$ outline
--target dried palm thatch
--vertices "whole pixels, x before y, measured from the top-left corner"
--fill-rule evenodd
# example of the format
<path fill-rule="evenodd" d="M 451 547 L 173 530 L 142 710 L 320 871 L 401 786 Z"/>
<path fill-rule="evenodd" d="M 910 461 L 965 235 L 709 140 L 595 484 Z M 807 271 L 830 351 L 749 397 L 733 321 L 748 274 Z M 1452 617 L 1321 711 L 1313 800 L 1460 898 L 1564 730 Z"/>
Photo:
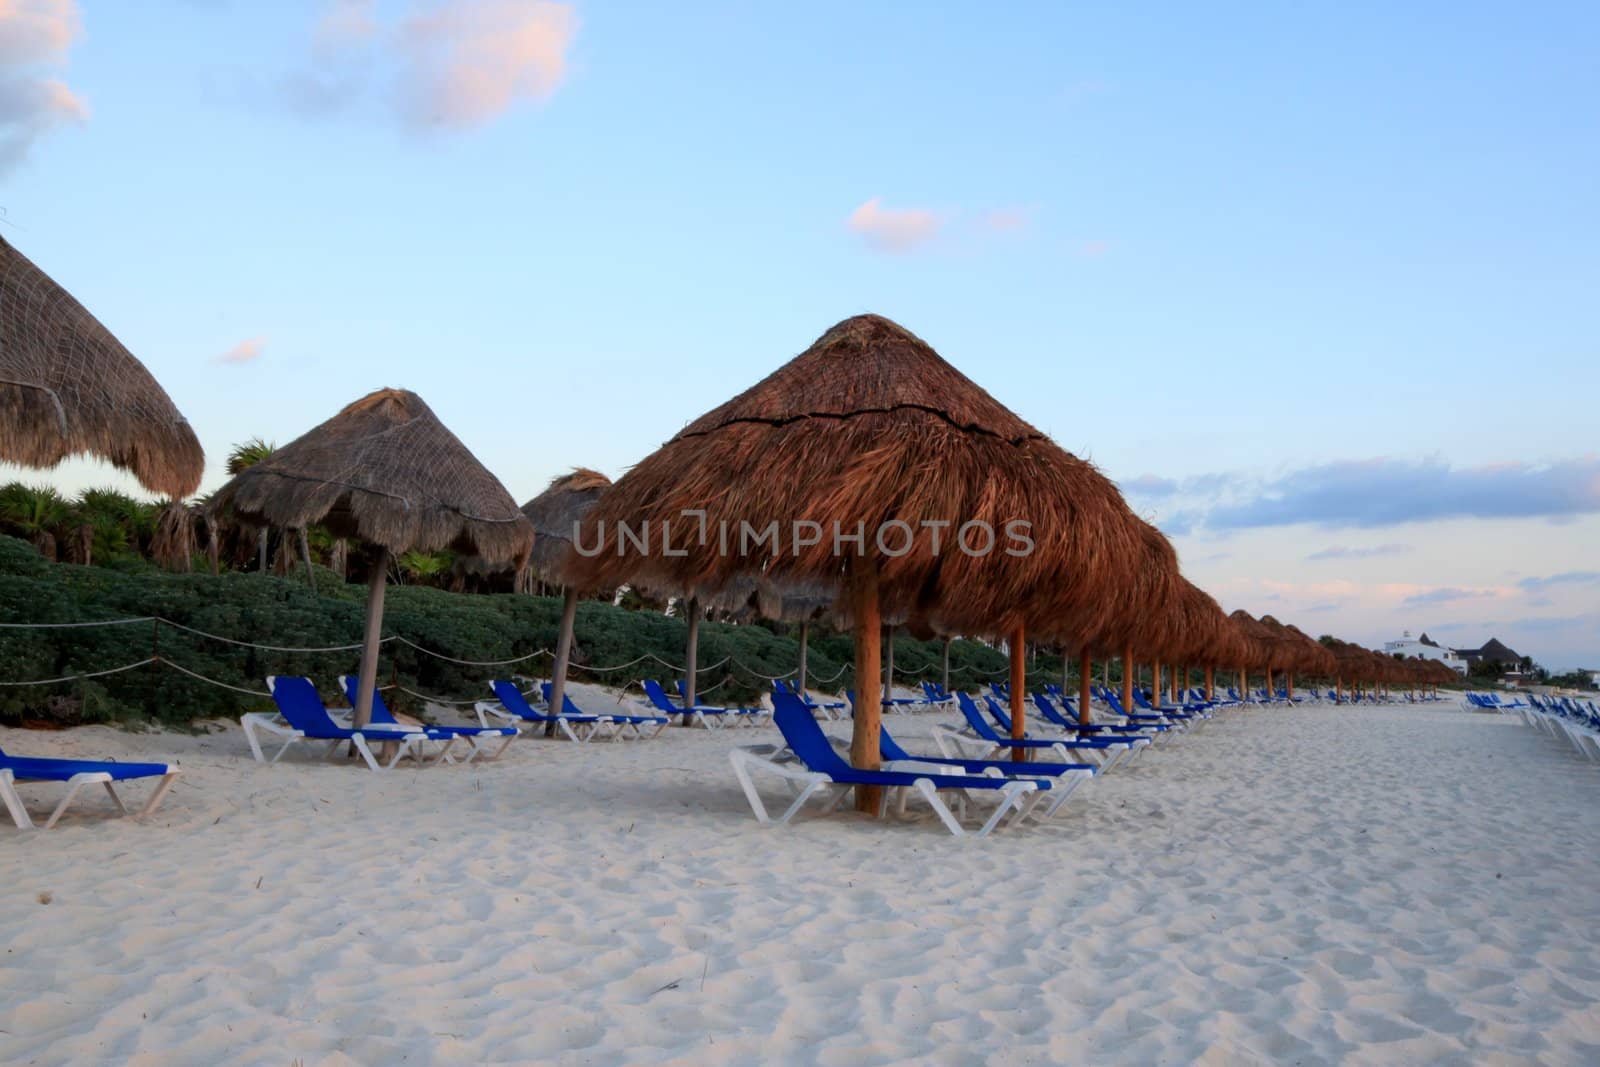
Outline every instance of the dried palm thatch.
<path fill-rule="evenodd" d="M 1285 629 L 1296 645 L 1296 661 L 1293 669 L 1300 674 L 1330 678 L 1336 666 L 1333 655 L 1318 642 L 1292 624 L 1286 624 Z"/>
<path fill-rule="evenodd" d="M 1133 517 L 1115 486 L 1088 463 L 1065 452 L 1003 406 L 907 330 L 877 315 L 841 321 L 807 350 L 748 390 L 693 422 L 610 488 L 584 525 L 585 556 L 571 559 L 573 574 L 588 587 L 634 582 L 713 594 L 738 574 L 758 572 L 774 582 L 811 581 L 837 585 L 857 558 L 875 563 L 882 606 L 927 619 L 940 631 L 1003 632 L 1027 621 L 1092 632 L 1111 613 L 1105 601 L 1135 567 Z M 959 526 L 987 522 L 1001 540 L 993 552 L 980 558 L 951 550 Z M 893 519 L 912 526 L 911 549 L 896 559 L 877 550 L 871 533 Z M 622 538 L 619 522 L 637 531 L 647 520 L 655 531 L 672 524 L 674 552 L 689 544 L 686 556 L 668 556 L 658 536 L 643 550 Z M 1003 554 L 1005 524 L 1014 520 L 1029 522 L 1034 549 L 1024 557 Z M 848 534 L 861 525 L 869 532 L 864 553 L 844 542 L 842 560 L 830 536 L 836 524 Z M 762 531 L 776 522 L 776 544 L 741 545 L 741 523 Z M 796 523 L 817 523 L 825 533 L 817 545 L 799 546 L 792 537 Z M 697 522 L 683 513 L 703 511 L 710 535 L 703 546 L 693 539 Z M 730 530 L 730 552 L 720 551 L 717 530 Z"/>
<path fill-rule="evenodd" d="M 505 488 L 436 417 L 416 393 L 384 388 L 349 405 L 337 415 L 240 472 L 214 494 L 209 506 L 213 513 L 230 513 L 246 524 L 300 529 L 319 524 L 335 536 L 363 540 L 381 550 L 371 571 L 365 636 L 354 721 L 358 728 L 368 723 L 374 686 L 388 555 L 446 549 L 520 567 L 525 563 L 533 543 L 533 529 Z"/>
<path fill-rule="evenodd" d="M 714 594 L 740 574 L 758 574 L 777 583 L 849 584 L 857 631 L 857 675 L 877 675 L 880 611 L 904 614 L 921 631 L 998 633 L 1041 624 L 1081 640 L 1102 630 L 1115 608 L 1115 592 L 1136 571 L 1138 539 L 1131 514 L 1114 484 L 1011 412 L 910 332 L 881 316 L 863 315 L 836 324 L 806 350 L 749 389 L 693 422 L 609 489 L 584 525 L 584 554 L 572 560 L 571 574 L 587 587 L 633 582 Z M 877 701 L 868 696 L 856 710 L 852 755 L 858 766 L 877 766 Z M 1024 524 L 1032 549 L 1009 556 L 1008 524 Z M 655 534 L 644 544 L 627 538 L 619 523 Z M 771 540 L 750 541 L 745 531 L 771 531 Z M 861 545 L 833 537 L 864 532 Z M 860 790 L 858 805 L 871 806 L 871 790 Z M 968 552 L 957 549 L 964 527 Z"/>
<path fill-rule="evenodd" d="M 570 584 L 565 568 L 576 526 L 595 505 L 603 492 L 611 486 L 611 480 L 599 471 L 579 467 L 554 479 L 544 491 L 523 505 L 521 510 L 534 528 L 535 539 L 529 565 L 533 574 L 546 583 L 565 586 Z"/>
<path fill-rule="evenodd" d="M 384 388 L 348 405 L 338 414 L 235 476 L 212 496 L 211 510 L 230 508 L 240 522 L 294 529 L 321 524 L 336 537 L 348 537 L 387 549 L 391 554 L 447 549 L 520 565 L 528 557 L 533 538 L 532 528 L 504 487 L 441 422 L 415 393 Z"/>
<path fill-rule="evenodd" d="M 204 456 L 195 433 L 148 370 L 74 298 L 4 239 L 0 239 L 0 459 L 28 467 L 49 468 L 76 454 L 93 454 L 132 474 L 151 491 L 173 498 L 183 498 L 195 492 L 203 472 Z"/>
<path fill-rule="evenodd" d="M 150 547 L 152 559 L 167 570 L 183 573 L 192 573 L 194 557 L 198 551 L 197 523 L 199 519 L 198 509 L 175 500 L 166 502 L 160 513 Z"/>

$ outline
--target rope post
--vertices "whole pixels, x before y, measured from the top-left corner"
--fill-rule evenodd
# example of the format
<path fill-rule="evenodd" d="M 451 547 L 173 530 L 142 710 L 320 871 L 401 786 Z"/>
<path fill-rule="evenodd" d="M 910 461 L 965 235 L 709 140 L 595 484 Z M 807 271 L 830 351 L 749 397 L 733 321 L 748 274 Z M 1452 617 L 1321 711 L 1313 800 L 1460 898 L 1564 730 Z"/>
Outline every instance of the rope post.
<path fill-rule="evenodd" d="M 688 619 L 688 631 L 686 639 L 684 703 L 685 709 L 695 707 L 697 703 L 697 661 L 700 615 L 698 598 L 691 596 L 687 601 Z M 686 715 L 681 718 L 684 726 L 690 725 L 690 716 Z"/>
<path fill-rule="evenodd" d="M 800 625 L 798 665 L 797 672 L 796 691 L 804 703 L 808 686 L 807 678 L 808 641 L 809 620 L 802 620 Z"/>
<path fill-rule="evenodd" d="M 551 674 L 551 690 L 549 706 L 551 716 L 559 716 L 565 707 L 565 688 L 574 633 L 578 596 L 576 588 L 569 586 L 565 590 L 558 642 Z M 553 718 L 546 726 L 545 737 L 556 737 L 557 721 Z"/>
<path fill-rule="evenodd" d="M 892 624 L 884 626 L 883 637 L 885 647 L 883 681 L 883 698 L 885 702 L 889 701 L 892 697 L 894 662 L 894 628 Z"/>
<path fill-rule="evenodd" d="M 1122 658 L 1122 684 L 1121 701 L 1123 713 L 1131 713 L 1133 705 L 1132 695 L 1134 668 L 1131 646 L 1124 646 Z"/>
<path fill-rule="evenodd" d="M 379 547 L 369 580 L 366 627 L 359 674 L 357 700 L 352 719 L 353 728 L 360 729 L 370 724 L 376 678 L 389 554 L 387 548 Z"/>
<path fill-rule="evenodd" d="M 1080 663 L 1079 722 L 1085 725 L 1091 724 L 1091 709 L 1090 705 L 1092 676 L 1092 665 L 1090 653 L 1086 650 L 1081 653 Z"/>
<path fill-rule="evenodd" d="M 1014 741 L 1025 738 L 1026 664 L 1025 637 L 1023 626 L 1019 624 L 1011 634 L 1009 688 L 1009 696 L 1011 720 L 1011 736 Z M 1027 760 L 1029 749 L 1020 746 L 1012 749 L 1012 760 L 1020 762 Z"/>

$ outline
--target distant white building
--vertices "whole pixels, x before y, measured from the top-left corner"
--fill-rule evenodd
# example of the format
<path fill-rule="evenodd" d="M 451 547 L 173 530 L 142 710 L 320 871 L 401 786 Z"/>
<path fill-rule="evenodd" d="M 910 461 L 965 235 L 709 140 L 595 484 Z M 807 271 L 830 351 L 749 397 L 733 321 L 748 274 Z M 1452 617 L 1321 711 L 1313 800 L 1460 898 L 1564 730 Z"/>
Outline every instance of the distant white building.
<path fill-rule="evenodd" d="M 1409 658 L 1419 658 L 1437 660 L 1464 676 L 1468 669 L 1467 660 L 1457 656 L 1449 649 L 1442 647 L 1431 641 L 1425 632 L 1415 640 L 1407 630 L 1399 640 L 1385 642 L 1384 653 L 1391 655 L 1402 655 Z"/>

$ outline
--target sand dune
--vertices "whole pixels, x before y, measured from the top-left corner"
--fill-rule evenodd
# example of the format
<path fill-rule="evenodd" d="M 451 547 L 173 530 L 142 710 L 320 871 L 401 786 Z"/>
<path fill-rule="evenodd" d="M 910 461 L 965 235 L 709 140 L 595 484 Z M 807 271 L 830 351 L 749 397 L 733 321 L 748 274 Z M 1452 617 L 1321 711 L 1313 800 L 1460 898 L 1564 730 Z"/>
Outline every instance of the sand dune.
<path fill-rule="evenodd" d="M 672 729 L 655 742 L 586 745 L 524 740 L 499 764 L 385 772 L 299 762 L 254 766 L 236 726 L 198 737 L 91 728 L 56 734 L 0 730 L 0 746 L 36 754 L 180 758 L 185 776 L 156 817 L 144 824 L 101 818 L 96 798 L 47 834 L 0 829 L 7 874 L 0 900 L 0 1062 L 169 1064 L 726 1063 L 1597 1063 L 1600 1055 L 1600 772 L 1513 720 L 1444 709 L 1317 709 L 1233 712 L 1089 786 L 1053 824 L 978 841 L 950 839 L 931 818 L 883 825 L 848 813 L 771 830 L 756 825 L 730 775 L 727 748 L 777 736 L 769 729 L 712 733 Z M 932 717 L 892 719 L 901 743 L 920 748 Z M 42 807 L 49 787 L 22 787 Z"/>

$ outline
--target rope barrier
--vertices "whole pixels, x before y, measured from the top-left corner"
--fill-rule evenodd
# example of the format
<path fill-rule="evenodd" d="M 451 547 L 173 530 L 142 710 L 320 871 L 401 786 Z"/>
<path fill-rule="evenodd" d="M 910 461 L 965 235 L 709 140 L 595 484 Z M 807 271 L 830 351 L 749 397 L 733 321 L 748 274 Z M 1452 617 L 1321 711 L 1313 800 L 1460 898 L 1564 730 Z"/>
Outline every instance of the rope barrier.
<path fill-rule="evenodd" d="M 307 646 L 303 647 L 266 645 L 238 640 L 204 631 L 160 617 L 155 617 L 155 621 L 208 639 L 240 647 L 270 651 L 292 653 L 312 653 L 359 650 L 364 646 L 360 643 L 332 646 Z M 379 645 L 398 640 L 405 640 L 396 636 L 380 638 Z"/>
<path fill-rule="evenodd" d="M 400 635 L 393 635 L 382 640 L 398 642 L 431 657 L 465 666 L 505 666 L 521 663 L 545 655 L 553 655 L 552 650 L 542 648 L 522 656 L 500 660 L 478 661 L 455 658 L 426 648 Z"/>
<path fill-rule="evenodd" d="M 157 617 L 145 616 L 124 619 L 78 622 L 52 623 L 0 623 L 0 629 L 66 629 L 129 625 L 149 622 Z"/>
<path fill-rule="evenodd" d="M 184 667 L 168 659 L 162 659 L 156 661 L 162 664 L 172 668 L 187 676 L 214 686 L 253 696 L 271 696 L 270 692 L 264 689 L 258 690 L 244 688 L 215 680 Z"/>
<path fill-rule="evenodd" d="M 18 687 L 38 685 L 50 685 L 99 677 L 120 673 L 153 663 L 158 662 L 157 657 L 152 656 L 130 664 L 105 670 L 74 675 L 51 679 L 26 681 L 14 681 L 0 682 L 0 686 L 9 687 Z"/>

